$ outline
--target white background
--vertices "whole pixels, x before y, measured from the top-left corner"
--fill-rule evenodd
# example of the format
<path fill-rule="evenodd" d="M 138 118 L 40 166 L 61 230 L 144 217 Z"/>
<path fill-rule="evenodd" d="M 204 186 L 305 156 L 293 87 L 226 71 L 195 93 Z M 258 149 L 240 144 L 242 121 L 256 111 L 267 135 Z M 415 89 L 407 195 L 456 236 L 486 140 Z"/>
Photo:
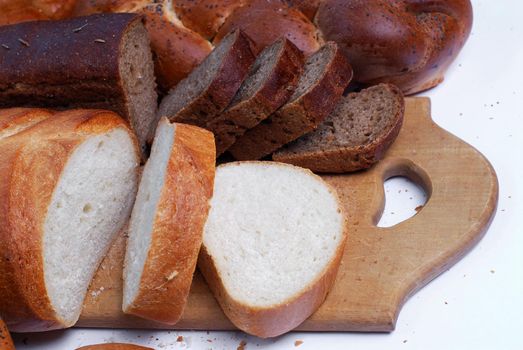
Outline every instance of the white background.
<path fill-rule="evenodd" d="M 447 74 L 445 83 L 423 94 L 432 98 L 433 118 L 438 124 L 477 148 L 491 161 L 499 177 L 500 189 L 499 205 L 496 217 L 485 237 L 474 250 L 460 262 L 412 297 L 406 304 L 400 314 L 396 330 L 390 334 L 322 333 L 291 333 L 276 339 L 265 341 L 236 332 L 203 332 L 96 330 L 77 329 L 40 334 L 15 335 L 17 349 L 41 349 L 72 350 L 79 346 L 103 342 L 130 342 L 160 349 L 235 349 L 243 339 L 247 344 L 245 348 L 294 349 L 296 339 L 304 342 L 296 349 L 523 349 L 523 279 L 523 156 L 523 0 L 473 0 L 475 18 L 472 33 L 464 49 Z M 389 224 L 398 219 L 400 213 L 409 215 L 423 198 L 418 194 L 412 200 L 397 194 L 398 190 L 408 188 L 404 181 L 391 181 L 386 185 L 388 201 L 382 221 Z M 178 335 L 184 336 L 184 342 L 175 342 Z M 416 192 L 411 188 L 408 193 Z"/>

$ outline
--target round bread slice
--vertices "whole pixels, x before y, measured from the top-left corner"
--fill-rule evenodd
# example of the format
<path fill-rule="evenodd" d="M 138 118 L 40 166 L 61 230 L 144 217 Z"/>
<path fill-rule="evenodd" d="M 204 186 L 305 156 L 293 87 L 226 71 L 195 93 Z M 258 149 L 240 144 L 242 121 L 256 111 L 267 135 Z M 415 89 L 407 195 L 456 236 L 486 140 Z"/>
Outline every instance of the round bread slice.
<path fill-rule="evenodd" d="M 162 99 L 158 113 L 158 117 L 167 117 L 172 121 L 204 127 L 228 106 L 245 78 L 251 65 L 256 60 L 251 51 L 249 39 L 240 31 L 236 30 L 225 37 L 221 43 L 210 53 L 204 61 Z"/>
<path fill-rule="evenodd" d="M 319 177 L 308 170 L 282 163 L 268 162 L 233 162 L 218 167 L 210 213 L 204 229 L 203 245 L 200 253 L 199 268 L 224 312 L 236 326 L 247 333 L 261 337 L 275 337 L 293 329 L 300 324 L 321 305 L 332 286 L 342 257 L 346 236 L 346 220 L 336 192 Z"/>
<path fill-rule="evenodd" d="M 144 168 L 134 208 L 131 216 L 123 277 L 123 311 L 140 317 L 167 324 L 175 324 L 182 315 L 189 292 L 202 240 L 203 228 L 209 209 L 209 201 L 212 195 L 215 167 L 215 147 L 213 134 L 206 130 L 190 125 L 171 123 L 166 118 L 162 118 L 157 129 L 150 157 Z"/>
<path fill-rule="evenodd" d="M 217 151 L 218 156 L 228 149 L 240 136 L 266 118 L 290 98 L 296 87 L 303 68 L 302 67 L 304 58 L 302 52 L 291 42 L 285 38 L 281 38 L 263 50 L 257 57 L 246 78 L 227 109 L 216 118 L 211 121 L 207 128 L 215 134 Z"/>
<path fill-rule="evenodd" d="M 349 64 L 335 43 L 329 42 L 307 59 L 303 73 L 300 78 L 298 85 L 289 101 L 270 116 L 248 131 L 236 141 L 229 151 L 237 160 L 256 160 L 272 153 L 282 146 L 315 129 L 324 118 L 333 110 L 352 77 L 352 70 Z"/>
<path fill-rule="evenodd" d="M 401 90 L 392 84 L 380 84 L 356 93 L 352 93 L 342 99 L 331 114 L 320 125 L 316 130 L 285 146 L 273 154 L 273 160 L 288 163 L 307 168 L 315 172 L 324 172 L 339 173 L 350 172 L 368 168 L 381 159 L 398 135 L 402 125 L 404 112 L 404 99 Z"/>
<path fill-rule="evenodd" d="M 76 110 L 59 113 L 39 123 L 35 126 L 5 139 L 0 142 L 0 211 L 0 313 L 11 330 L 17 332 L 42 331 L 73 326 L 78 319 L 89 283 L 117 233 L 129 217 L 137 187 L 139 156 L 139 149 L 137 139 L 124 120 L 114 113 L 105 111 Z"/>

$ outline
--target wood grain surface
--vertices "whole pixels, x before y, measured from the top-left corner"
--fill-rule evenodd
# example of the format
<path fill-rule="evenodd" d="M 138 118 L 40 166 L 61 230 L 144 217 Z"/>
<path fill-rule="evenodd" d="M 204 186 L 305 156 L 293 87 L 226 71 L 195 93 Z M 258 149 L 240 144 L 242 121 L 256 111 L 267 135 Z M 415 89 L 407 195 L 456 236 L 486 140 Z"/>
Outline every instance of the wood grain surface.
<path fill-rule="evenodd" d="M 335 286 L 320 309 L 297 329 L 304 331 L 392 331 L 402 306 L 408 297 L 462 258 L 484 235 L 495 213 L 498 195 L 498 183 L 494 170 L 486 159 L 474 148 L 437 126 L 430 118 L 430 100 L 426 98 L 407 98 L 406 112 L 404 126 L 398 138 L 382 161 L 368 171 L 347 175 L 324 176 L 325 180 L 336 187 L 349 214 L 350 230 L 345 253 Z M 87 327 L 229 330 L 234 328 L 221 311 L 200 274 L 196 274 L 182 320 L 174 328 L 123 314 L 121 310 L 122 285 L 121 276 L 126 233 L 122 233 L 100 268 L 87 296 L 81 318 L 77 326 Z M 384 207 L 383 181 L 394 176 L 406 176 L 423 187 L 429 198 L 425 206 L 413 217 L 390 228 L 380 228 L 376 226 Z"/>

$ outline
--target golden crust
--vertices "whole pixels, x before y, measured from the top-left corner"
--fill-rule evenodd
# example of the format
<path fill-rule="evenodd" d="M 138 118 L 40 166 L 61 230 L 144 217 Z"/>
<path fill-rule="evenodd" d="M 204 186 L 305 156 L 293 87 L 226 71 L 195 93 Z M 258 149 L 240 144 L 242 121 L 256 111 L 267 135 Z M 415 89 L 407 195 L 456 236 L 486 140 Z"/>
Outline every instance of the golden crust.
<path fill-rule="evenodd" d="M 203 234 L 203 229 L 209 209 L 209 203 L 213 190 L 215 167 L 215 147 L 213 134 L 205 129 L 183 124 L 176 124 L 175 137 L 154 222 L 151 244 L 142 275 L 138 294 L 132 304 L 125 312 L 166 324 L 175 324 L 182 315 L 193 278 Z M 162 123 L 169 123 L 165 118 Z"/>
<path fill-rule="evenodd" d="M 5 350 L 15 350 L 15 348 L 12 339 L 5 323 L 0 319 L 0 349 Z"/>

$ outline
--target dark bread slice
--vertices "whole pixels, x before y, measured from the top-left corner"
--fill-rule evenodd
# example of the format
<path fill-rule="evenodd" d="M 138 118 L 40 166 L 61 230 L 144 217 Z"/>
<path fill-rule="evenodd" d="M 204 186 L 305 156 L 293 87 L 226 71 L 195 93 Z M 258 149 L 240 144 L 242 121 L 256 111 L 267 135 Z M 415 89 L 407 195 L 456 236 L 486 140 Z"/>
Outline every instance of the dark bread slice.
<path fill-rule="evenodd" d="M 349 172 L 368 168 L 382 158 L 385 152 L 394 141 L 399 133 L 402 125 L 404 112 L 404 100 L 402 92 L 396 86 L 389 84 L 380 84 L 356 93 L 352 93 L 342 99 L 335 109 L 314 132 L 310 133 L 287 145 L 273 154 L 273 160 L 292 164 L 307 168 L 315 172 L 327 172 L 338 173 Z"/>
<path fill-rule="evenodd" d="M 159 108 L 158 117 L 168 117 L 170 121 L 190 124 L 205 128 L 207 124 L 227 107 L 235 95 L 246 76 L 255 58 L 250 48 L 250 41 L 239 29 L 228 34 L 220 44 L 207 56 L 205 60 L 163 98 Z"/>
<path fill-rule="evenodd" d="M 334 42 L 329 42 L 308 58 L 296 89 L 291 97 L 289 102 L 283 106 L 255 127 L 246 132 L 228 151 L 238 160 L 252 160 L 259 159 L 273 152 L 282 146 L 315 129 L 320 122 L 333 110 L 352 77 L 352 68 Z"/>
<path fill-rule="evenodd" d="M 287 102 L 293 93 L 297 85 L 303 69 L 304 55 L 291 41 L 281 38 L 271 45 L 265 48 L 257 57 L 246 78 L 227 109 L 207 125 L 207 129 L 213 131 L 216 139 L 217 157 L 234 143 L 236 139 L 265 119 L 277 109 Z"/>
<path fill-rule="evenodd" d="M 133 14 L 100 14 L 91 16 L 59 21 L 43 21 L 29 22 L 0 27 L 0 41 L 2 45 L 0 59 L 0 108 L 17 106 L 50 107 L 58 109 L 81 108 L 112 110 L 127 119 L 138 137 L 143 149 L 147 138 L 156 121 L 157 95 L 155 89 L 154 70 L 148 35 L 140 16 Z"/>

